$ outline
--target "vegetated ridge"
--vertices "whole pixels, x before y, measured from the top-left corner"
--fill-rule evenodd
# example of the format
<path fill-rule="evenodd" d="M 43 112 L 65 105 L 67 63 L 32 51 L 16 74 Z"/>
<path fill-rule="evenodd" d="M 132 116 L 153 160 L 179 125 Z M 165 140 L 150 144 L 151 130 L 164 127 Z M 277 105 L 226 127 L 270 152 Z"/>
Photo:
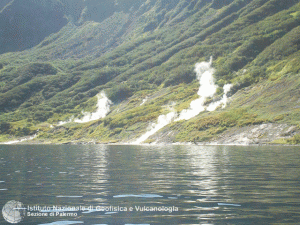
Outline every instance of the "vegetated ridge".
<path fill-rule="evenodd" d="M 205 106 L 220 100 L 224 94 L 224 84 L 233 84 L 228 94 L 228 104 L 213 111 L 204 111 L 187 120 L 172 120 L 151 136 L 145 142 L 166 143 L 189 142 L 223 144 L 299 144 L 300 140 L 300 75 L 300 4 L 298 0 L 120 0 L 113 1 L 97 0 L 29 0 L 25 2 L 20 0 L 12 0 L 0 2 L 0 141 L 5 142 L 29 137 L 31 142 L 46 143 L 90 142 L 101 143 L 132 143 L 148 131 L 161 115 L 166 115 L 173 111 L 177 113 L 189 108 L 191 102 L 198 98 L 199 82 L 194 71 L 196 63 L 212 60 L 214 82 L 217 86 L 216 93 L 205 100 Z M 99 101 L 109 103 L 109 113 L 98 119 L 88 120 L 84 123 L 75 123 L 88 114 L 99 111 Z M 99 99 L 99 93 L 105 93 L 106 101 Z"/>

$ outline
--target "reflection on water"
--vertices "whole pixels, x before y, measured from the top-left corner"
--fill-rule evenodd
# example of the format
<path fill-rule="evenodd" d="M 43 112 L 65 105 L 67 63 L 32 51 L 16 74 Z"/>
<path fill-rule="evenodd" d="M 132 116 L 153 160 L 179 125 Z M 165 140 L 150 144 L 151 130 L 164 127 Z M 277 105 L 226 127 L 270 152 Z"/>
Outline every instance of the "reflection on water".
<path fill-rule="evenodd" d="M 57 221 L 52 223 L 40 224 L 41 225 L 65 225 L 78 224 L 82 224 L 85 222 L 81 221 Z"/>
<path fill-rule="evenodd" d="M 218 203 L 219 206 L 234 206 L 239 207 L 242 205 L 237 204 L 225 203 Z"/>
<path fill-rule="evenodd" d="M 39 208 L 39 212 L 49 213 L 53 212 L 55 216 L 41 217 L 27 216 L 21 224 L 100 224 L 116 225 L 133 224 L 240 224 L 297 224 L 300 219 L 300 162 L 299 147 L 241 147 L 219 146 L 107 146 L 101 145 L 79 146 L 18 146 L 0 146 L 0 204 L 2 208 L 5 203 L 11 200 L 21 201 L 25 206 L 38 206 L 50 208 Z M 6 224 L 2 218 L 0 224 Z M 62 208 L 68 206 L 73 208 Z"/>
<path fill-rule="evenodd" d="M 59 195 L 61 196 L 55 196 L 58 198 L 81 198 L 84 196 L 65 196 Z"/>
<path fill-rule="evenodd" d="M 147 198 L 157 198 L 164 197 L 159 195 L 153 194 L 146 194 L 138 195 L 128 194 L 126 195 L 117 195 L 112 197 L 117 198 L 121 198 L 132 197 Z"/>

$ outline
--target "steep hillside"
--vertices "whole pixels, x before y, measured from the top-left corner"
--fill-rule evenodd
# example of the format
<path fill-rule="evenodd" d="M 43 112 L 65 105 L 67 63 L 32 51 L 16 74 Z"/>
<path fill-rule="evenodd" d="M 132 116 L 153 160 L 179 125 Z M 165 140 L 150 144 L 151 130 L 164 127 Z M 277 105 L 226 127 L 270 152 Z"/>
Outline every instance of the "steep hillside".
<path fill-rule="evenodd" d="M 198 0 L 188 1 L 184 0 L 112 1 L 81 0 L 42 1 L 30 1 L 31 9 L 26 11 L 20 0 L 9 2 L 1 12 L 0 16 L 6 14 L 3 24 L 13 22 L 16 15 L 27 18 L 34 18 L 36 10 L 43 12 L 43 19 L 38 19 L 36 23 L 22 24 L 21 39 L 9 39 L 6 35 L 16 31 L 14 27 L 5 26 L 7 30 L 1 41 L 7 43 L 1 52 L 10 52 L 0 55 L 0 129 L 2 141 L 38 134 L 33 140 L 43 142 L 135 142 L 144 137 L 146 142 L 185 142 L 189 141 L 212 142 L 228 139 L 242 130 L 246 135 L 236 139 L 236 143 L 299 143 L 300 95 L 299 59 L 300 13 L 300 4 L 298 0 Z M 208 95 L 198 89 L 207 85 L 202 79 L 204 73 L 213 74 L 216 92 Z M 250 135 L 257 125 L 261 134 L 252 142 Z M 181 120 L 180 113 L 196 110 L 193 116 Z M 277 134 L 269 134 L 274 127 L 281 127 Z M 23 48 L 16 48 L 15 40 L 22 41 Z M 37 38 L 31 38 L 31 28 L 38 33 Z M 194 71 L 196 63 L 207 61 L 199 65 L 197 76 Z M 52 18 L 56 18 L 55 26 L 48 27 Z M 228 92 L 225 84 L 233 84 Z M 259 129 L 261 125 L 270 129 Z M 208 62 L 212 55 L 212 65 Z M 45 25 L 44 18 L 50 21 Z M 215 104 L 215 110 L 209 110 Z M 149 129 L 149 136 L 144 136 Z M 11 52 L 24 49 L 20 52 Z"/>
<path fill-rule="evenodd" d="M 0 12 L 0 53 L 25 50 L 36 45 L 52 33 L 58 32 L 61 28 L 67 24 L 67 20 L 64 18 L 64 14 L 62 10 L 62 5 L 59 1 L 53 0 L 38 1 L 36 0 L 27 0 L 26 3 L 22 0 L 13 0 L 8 3 L 6 1 L 1 2 L 0 8 L 2 8 Z M 3 7 L 4 3 L 8 4 Z"/>

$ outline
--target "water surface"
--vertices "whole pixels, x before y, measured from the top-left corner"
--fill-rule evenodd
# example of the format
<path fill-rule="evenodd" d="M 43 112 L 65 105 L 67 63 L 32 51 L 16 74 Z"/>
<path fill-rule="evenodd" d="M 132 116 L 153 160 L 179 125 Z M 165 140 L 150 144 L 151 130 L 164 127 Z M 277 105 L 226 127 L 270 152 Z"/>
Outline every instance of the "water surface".
<path fill-rule="evenodd" d="M 65 216 L 30 217 L 26 216 L 21 224 L 91 224 L 126 225 L 133 224 L 239 224 L 299 224 L 300 218 L 300 155 L 299 147 L 276 147 L 272 146 L 258 147 L 210 146 L 118 146 L 96 145 L 75 146 L 67 145 L 12 145 L 10 146 L 0 146 L 0 205 L 1 209 L 9 200 L 21 201 L 26 207 L 41 206 L 70 206 L 69 210 L 45 209 L 40 212 L 48 213 L 67 212 L 76 214 Z M 150 207 L 165 209 L 165 211 L 147 211 Z M 0 216 L 0 224 L 9 224 Z M 120 210 L 127 208 L 127 212 Z M 129 212 L 131 206 L 133 210 Z"/>

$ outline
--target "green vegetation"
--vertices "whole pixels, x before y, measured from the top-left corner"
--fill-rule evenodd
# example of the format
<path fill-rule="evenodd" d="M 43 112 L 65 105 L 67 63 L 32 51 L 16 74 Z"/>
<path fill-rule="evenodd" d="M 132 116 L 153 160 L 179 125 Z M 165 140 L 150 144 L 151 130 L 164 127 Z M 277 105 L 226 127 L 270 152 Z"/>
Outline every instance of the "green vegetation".
<path fill-rule="evenodd" d="M 118 0 L 118 4 L 108 1 L 100 3 L 92 0 L 83 1 L 75 0 L 77 7 L 65 0 L 53 1 L 49 16 L 58 5 L 68 20 L 52 34 L 44 33 L 41 39 L 28 43 L 27 47 L 35 46 L 27 51 L 13 52 L 13 48 L 0 50 L 8 53 L 0 55 L 0 140 L 6 140 L 34 134 L 39 129 L 38 140 L 48 142 L 88 141 L 107 142 L 130 141 L 145 132 L 150 122 L 155 122 L 159 115 L 169 113 L 172 107 L 178 112 L 189 107 L 190 102 L 198 97 L 199 83 L 193 70 L 196 62 L 207 61 L 213 55 L 213 66 L 216 70 L 214 77 L 219 87 L 216 96 L 209 100 L 218 99 L 223 93 L 222 86 L 228 82 L 234 85 L 230 93 L 233 97 L 229 107 L 211 113 L 205 112 L 190 120 L 172 123 L 164 129 L 174 130 L 174 141 L 208 141 L 233 128 L 265 123 L 283 123 L 299 125 L 300 111 L 299 105 L 300 69 L 300 25 L 300 4 L 298 0 L 236 0 L 216 1 L 195 0 L 191 1 L 179 0 L 170 1 Z M 92 112 L 96 107 L 95 96 L 103 90 L 114 103 L 107 118 L 85 124 L 70 123 L 60 127 L 55 125 L 61 121 L 80 116 L 82 111 Z M 35 5 L 35 1 L 29 1 L 36 10 L 46 10 L 39 4 Z M 286 142 L 298 143 L 299 136 L 295 136 Z M 9 6 L 12 11 L 17 7 L 15 3 Z M 96 13 L 95 9 L 103 10 L 103 13 Z M 142 101 L 147 98 L 146 104 L 141 105 Z M 4 12 L 0 11 L 0 22 Z"/>
<path fill-rule="evenodd" d="M 220 113 L 216 112 L 212 115 L 205 114 L 196 119 L 192 119 L 192 120 L 186 123 L 181 127 L 180 126 L 179 132 L 176 137 L 176 141 L 182 142 L 183 141 L 209 141 L 217 135 L 222 133 L 228 129 L 235 127 L 241 127 L 250 125 L 254 125 L 269 122 L 267 119 L 260 118 L 257 114 L 249 113 L 252 111 L 246 108 L 240 109 L 232 109 L 225 112 Z"/>
<path fill-rule="evenodd" d="M 300 143 L 300 135 L 298 134 L 294 135 L 292 138 L 284 139 L 278 139 L 273 141 L 272 143 L 277 144 L 292 145 L 299 145 Z"/>

